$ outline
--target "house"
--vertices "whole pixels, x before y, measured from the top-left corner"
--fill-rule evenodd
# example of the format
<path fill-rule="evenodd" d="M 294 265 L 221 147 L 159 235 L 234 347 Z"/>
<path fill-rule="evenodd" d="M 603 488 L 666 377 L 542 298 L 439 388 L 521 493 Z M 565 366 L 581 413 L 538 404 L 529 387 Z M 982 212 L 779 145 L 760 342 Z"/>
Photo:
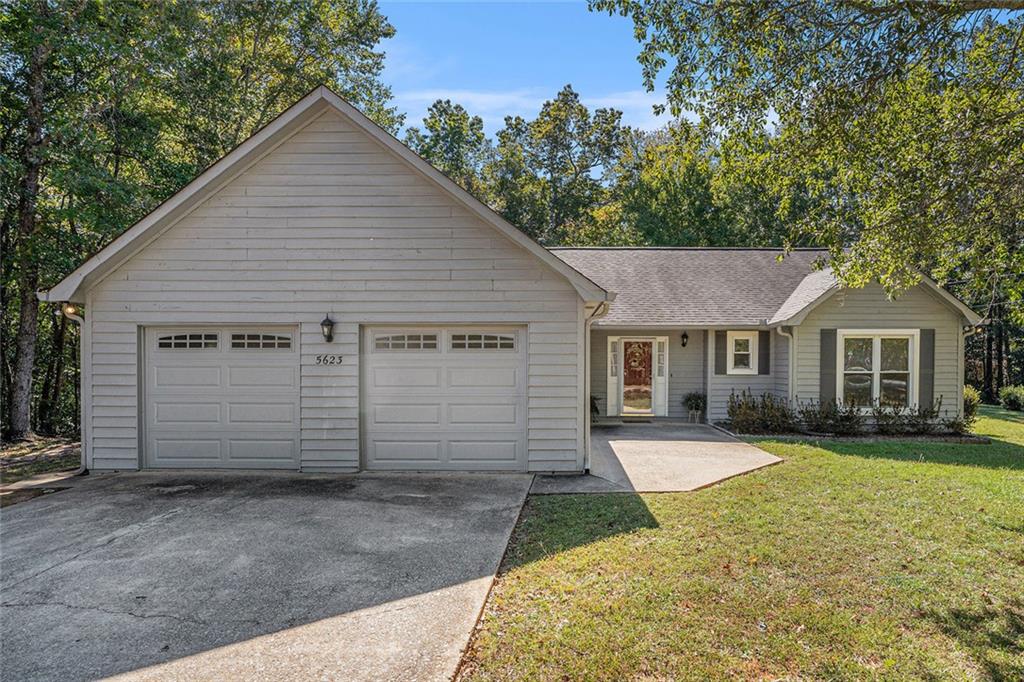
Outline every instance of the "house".
<path fill-rule="evenodd" d="M 979 317 L 929 279 L 894 302 L 877 288 L 841 291 L 827 271 L 815 271 L 816 251 L 797 251 L 778 261 L 777 252 L 751 249 L 545 249 L 513 227 L 326 88 L 319 87 L 183 188 L 39 298 L 59 304 L 82 325 L 82 425 L 85 462 L 91 470 L 200 467 L 347 472 L 359 470 L 436 470 L 578 472 L 586 469 L 590 434 L 589 395 L 601 396 L 606 413 L 682 417 L 681 395 L 692 390 L 709 394 L 709 419 L 722 418 L 729 392 L 744 389 L 806 399 L 878 396 L 915 404 L 941 397 L 945 406 L 960 410 L 964 336 Z"/>

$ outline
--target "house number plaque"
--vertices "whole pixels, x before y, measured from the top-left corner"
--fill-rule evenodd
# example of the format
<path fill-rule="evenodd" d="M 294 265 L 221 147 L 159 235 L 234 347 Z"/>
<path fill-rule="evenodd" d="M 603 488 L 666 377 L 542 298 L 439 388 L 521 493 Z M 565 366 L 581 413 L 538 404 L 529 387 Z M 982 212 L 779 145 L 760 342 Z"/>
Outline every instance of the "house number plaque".
<path fill-rule="evenodd" d="M 339 354 L 320 354 L 315 357 L 315 363 L 318 365 L 338 365 L 342 364 L 343 356 Z"/>

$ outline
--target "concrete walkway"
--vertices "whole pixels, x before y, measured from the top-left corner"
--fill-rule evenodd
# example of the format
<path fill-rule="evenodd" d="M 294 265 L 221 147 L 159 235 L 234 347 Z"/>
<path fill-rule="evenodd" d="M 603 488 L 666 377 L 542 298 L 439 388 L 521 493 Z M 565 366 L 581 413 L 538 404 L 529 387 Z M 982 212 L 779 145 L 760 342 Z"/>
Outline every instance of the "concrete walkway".
<path fill-rule="evenodd" d="M 537 476 L 531 489 L 531 494 L 630 492 L 678 492 L 695 490 L 782 461 L 777 457 L 707 425 L 656 421 L 651 423 L 610 426 L 593 426 L 592 431 L 592 456 L 590 476 Z"/>
<path fill-rule="evenodd" d="M 447 680 L 453 673 L 480 612 L 532 479 L 529 475 L 327 475 L 171 472 L 94 475 L 77 479 L 69 489 L 5 508 L 0 526 L 0 615 L 4 627 L 0 680 L 92 680 L 111 676 L 131 680 L 234 679 L 257 680 Z"/>

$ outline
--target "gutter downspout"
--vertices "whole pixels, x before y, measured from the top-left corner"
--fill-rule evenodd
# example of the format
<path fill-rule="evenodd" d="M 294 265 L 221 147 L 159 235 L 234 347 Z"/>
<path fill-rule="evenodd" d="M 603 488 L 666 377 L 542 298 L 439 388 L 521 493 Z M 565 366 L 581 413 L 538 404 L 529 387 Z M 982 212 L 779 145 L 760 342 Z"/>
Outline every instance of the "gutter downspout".
<path fill-rule="evenodd" d="M 788 349 L 787 358 L 788 362 L 787 385 L 787 402 L 792 404 L 794 397 L 794 386 L 793 382 L 795 373 L 795 365 L 796 357 L 795 340 L 792 332 L 787 332 L 783 330 L 783 325 L 776 327 L 776 331 L 782 336 L 788 339 Z"/>
<path fill-rule="evenodd" d="M 592 314 L 586 318 L 584 330 L 585 335 L 584 368 L 585 375 L 586 413 L 585 449 L 584 474 L 589 473 L 591 460 L 591 433 L 592 417 L 590 413 L 591 385 L 591 328 L 594 320 L 606 314 L 609 308 L 609 302 L 603 301 L 597 306 Z"/>
<path fill-rule="evenodd" d="M 74 304 L 69 302 L 61 302 L 59 311 L 66 317 L 79 325 L 79 382 L 81 382 L 81 377 L 83 370 L 83 364 L 85 360 L 83 352 L 84 339 L 82 329 L 85 321 L 81 315 L 77 314 L 80 308 Z M 88 475 L 88 470 L 86 464 L 86 450 L 87 444 L 85 438 L 80 438 L 80 465 L 70 476 Z M 80 418 L 80 433 L 84 435 L 85 423 L 85 401 L 83 396 Z"/>

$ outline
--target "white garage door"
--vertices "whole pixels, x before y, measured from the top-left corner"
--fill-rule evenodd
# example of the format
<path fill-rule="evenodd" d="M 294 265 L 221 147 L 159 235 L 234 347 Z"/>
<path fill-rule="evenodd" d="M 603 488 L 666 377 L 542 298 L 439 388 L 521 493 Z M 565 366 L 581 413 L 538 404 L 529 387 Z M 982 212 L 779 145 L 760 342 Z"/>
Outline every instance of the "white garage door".
<path fill-rule="evenodd" d="M 514 327 L 476 328 L 369 328 L 364 331 L 363 349 L 364 461 L 367 469 L 386 470 L 478 470 L 521 471 L 526 469 L 526 369 L 525 328 Z"/>
<path fill-rule="evenodd" d="M 149 467 L 293 469 L 299 466 L 299 360 L 297 334 L 293 328 L 154 328 L 146 330 L 146 373 L 144 383 L 145 464 Z"/>

